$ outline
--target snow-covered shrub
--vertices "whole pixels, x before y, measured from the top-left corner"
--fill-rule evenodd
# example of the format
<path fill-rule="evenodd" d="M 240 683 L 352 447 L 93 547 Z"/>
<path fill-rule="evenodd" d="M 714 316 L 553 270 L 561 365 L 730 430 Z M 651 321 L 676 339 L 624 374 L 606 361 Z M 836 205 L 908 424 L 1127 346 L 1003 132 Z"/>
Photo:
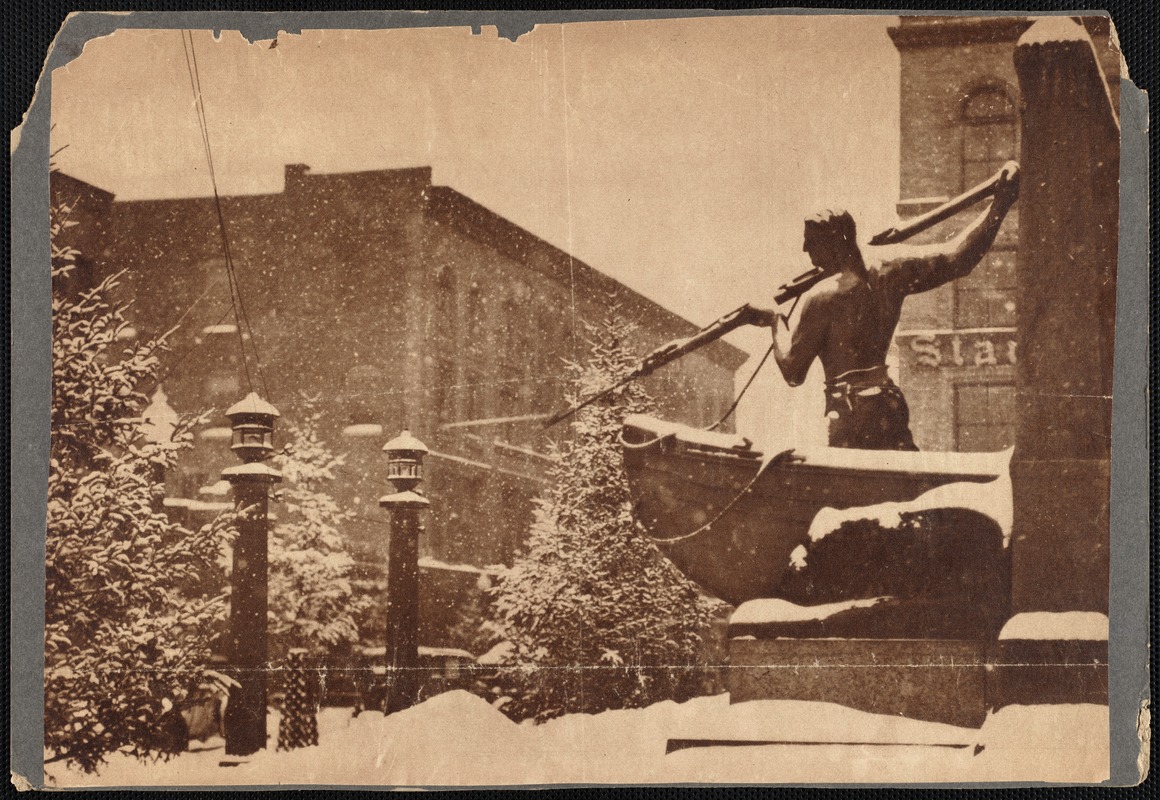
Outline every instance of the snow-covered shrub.
<path fill-rule="evenodd" d="M 157 377 L 159 341 L 123 344 L 117 337 L 128 327 L 123 309 L 107 299 L 118 283 L 115 275 L 86 291 L 69 284 L 78 253 L 64 242 L 69 208 L 56 206 L 51 219 L 53 302 L 51 436 L 46 529 L 45 663 L 45 761 L 65 761 L 85 771 L 94 771 L 106 755 L 119 750 L 143 758 L 163 752 L 172 738 L 165 725 L 208 664 L 213 624 L 223 616 L 224 600 L 219 582 L 206 582 L 231 533 L 229 516 L 193 532 L 170 522 L 160 507 L 164 469 L 174 467 L 179 451 L 188 446 L 191 421 L 178 425 L 169 441 L 148 442 L 141 435 L 142 390 Z"/>
<path fill-rule="evenodd" d="M 711 606 L 638 530 L 631 512 L 629 492 L 617 437 L 624 415 L 651 411 L 652 401 L 635 381 L 579 412 L 571 421 L 571 436 L 554 452 L 555 464 L 549 468 L 549 487 L 539 500 L 526 548 L 511 566 L 500 573 L 491 606 L 492 624 L 499 637 L 509 643 L 499 667 L 501 689 L 512 698 L 502 709 L 513 717 L 542 720 L 568 713 L 589 713 L 614 708 L 637 707 L 666 699 L 683 700 L 697 692 L 703 675 L 696 658 L 711 615 Z M 634 327 L 618 318 L 614 307 L 602 326 L 590 328 L 592 352 L 585 364 L 571 364 L 570 402 L 610 385 L 628 373 L 638 361 L 626 345 Z"/>
<path fill-rule="evenodd" d="M 325 656 L 338 646 L 359 641 L 358 618 L 370 603 L 369 597 L 354 590 L 351 579 L 354 562 L 339 530 L 351 512 L 341 509 L 325 488 L 335 479 L 335 471 L 343 464 L 343 456 L 332 453 L 317 435 L 320 415 L 307 400 L 300 421 L 287 424 L 288 446 L 271 460 L 285 480 L 276 524 L 272 526 L 269 538 L 269 620 L 270 654 L 273 659 L 284 657 L 290 648 L 307 648 L 316 656 Z"/>

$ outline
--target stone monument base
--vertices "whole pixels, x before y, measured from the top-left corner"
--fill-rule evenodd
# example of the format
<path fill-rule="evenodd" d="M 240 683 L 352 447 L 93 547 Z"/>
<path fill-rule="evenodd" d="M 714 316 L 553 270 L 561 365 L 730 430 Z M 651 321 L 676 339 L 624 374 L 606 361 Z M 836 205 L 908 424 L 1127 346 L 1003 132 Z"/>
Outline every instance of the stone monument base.
<path fill-rule="evenodd" d="M 1083 612 L 1018 614 L 1010 620 L 996 639 L 902 638 L 812 638 L 775 634 L 770 622 L 757 637 L 742 605 L 735 614 L 745 624 L 730 626 L 728 688 L 731 703 L 762 699 L 780 699 L 830 702 L 878 714 L 887 714 L 966 727 L 981 727 L 989 713 L 1008 705 L 1107 703 L 1107 616 Z"/>
<path fill-rule="evenodd" d="M 992 645 L 988 661 L 987 695 L 989 708 L 997 709 L 1007 705 L 1063 704 L 1084 703 L 1106 704 L 1108 700 L 1108 619 L 1104 614 L 1089 612 L 1070 612 L 1056 613 L 1032 612 L 1015 615 L 1001 631 L 998 641 Z"/>
<path fill-rule="evenodd" d="M 731 640 L 728 686 L 732 703 L 761 699 L 786 699 L 830 702 L 874 713 L 894 715 L 967 727 L 980 727 L 986 717 L 986 643 L 972 640 L 870 639 L 759 639 L 742 638 Z"/>

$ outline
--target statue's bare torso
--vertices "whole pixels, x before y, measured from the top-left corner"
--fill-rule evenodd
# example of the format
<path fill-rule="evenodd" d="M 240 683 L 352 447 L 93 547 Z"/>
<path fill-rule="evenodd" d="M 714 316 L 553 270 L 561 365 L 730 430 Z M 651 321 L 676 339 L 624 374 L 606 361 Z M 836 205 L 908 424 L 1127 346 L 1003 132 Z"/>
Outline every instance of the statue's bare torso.
<path fill-rule="evenodd" d="M 882 268 L 870 267 L 865 278 L 847 273 L 833 276 L 817 286 L 802 311 L 804 325 L 807 316 L 820 318 L 809 322 L 826 328 L 820 339 L 818 357 L 823 366 L 826 380 L 831 381 L 846 373 L 856 370 L 866 370 L 883 364 L 899 319 L 904 295 L 893 289 L 890 281 L 882 281 Z"/>
<path fill-rule="evenodd" d="M 883 366 L 906 296 L 943 284 L 953 276 L 947 256 L 941 253 L 917 251 L 897 259 L 866 267 L 838 272 L 818 284 L 805 296 L 787 347 L 780 350 L 778 362 L 789 383 L 797 386 L 804 380 L 810 364 L 815 358 L 821 361 L 827 381 L 832 381 L 849 372 Z"/>
<path fill-rule="evenodd" d="M 822 363 L 827 385 L 827 416 L 831 416 L 830 445 L 868 449 L 915 449 L 908 427 L 909 416 L 903 396 L 887 375 L 885 361 L 905 297 L 930 290 L 970 273 L 994 242 L 1007 211 L 1018 196 L 1018 166 L 1012 162 L 1002 168 L 994 186 L 994 198 L 987 208 L 951 242 L 907 248 L 899 256 L 868 267 L 857 244 L 855 222 L 847 212 L 829 209 L 804 222 L 803 248 L 814 267 L 830 275 L 801 297 L 801 309 L 795 324 L 787 314 L 756 308 L 757 316 L 773 327 L 773 352 L 777 365 L 790 386 L 802 385 L 815 358 Z"/>

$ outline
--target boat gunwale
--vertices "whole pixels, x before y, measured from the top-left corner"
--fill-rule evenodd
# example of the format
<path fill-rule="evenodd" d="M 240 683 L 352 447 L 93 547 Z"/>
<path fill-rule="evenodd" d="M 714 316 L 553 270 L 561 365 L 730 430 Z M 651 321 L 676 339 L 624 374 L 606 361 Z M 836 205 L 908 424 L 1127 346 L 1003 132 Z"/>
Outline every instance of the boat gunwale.
<path fill-rule="evenodd" d="M 823 471 L 829 474 L 841 475 L 855 473 L 859 475 L 926 476 L 984 483 L 1002 477 L 1004 471 L 998 463 L 1006 451 L 964 452 L 948 451 L 944 454 L 952 459 L 973 462 L 960 470 L 932 467 L 890 465 L 889 458 L 912 460 L 917 456 L 925 460 L 938 451 L 877 451 L 817 446 L 786 449 L 768 458 L 762 451 L 751 448 L 724 448 L 683 437 L 680 430 L 658 430 L 625 420 L 619 439 L 626 447 L 624 454 L 632 453 L 635 459 L 663 457 L 729 464 L 757 464 L 763 471 L 774 465 L 767 462 L 776 461 L 778 467 L 791 465 L 794 469 Z M 629 428 L 653 436 L 651 440 L 635 443 L 624 440 L 624 430 Z M 874 463 L 859 463 L 862 458 L 852 457 L 852 453 L 874 453 Z M 660 425 L 675 426 L 680 424 L 656 420 Z M 978 462 L 996 462 L 985 467 Z M 885 466 L 880 459 L 887 459 Z"/>
<path fill-rule="evenodd" d="M 915 480 L 956 478 L 941 483 L 961 482 L 988 483 L 1002 477 L 1002 473 L 995 471 L 978 471 L 962 472 L 941 470 L 899 469 L 884 468 L 872 469 L 821 464 L 790 458 L 766 465 L 764 461 L 740 459 L 726 455 L 700 451 L 693 453 L 686 451 L 658 450 L 660 460 L 655 454 L 649 459 L 642 454 L 632 457 L 642 462 L 641 469 L 675 475 L 707 487 L 720 486 L 724 489 L 725 484 L 704 484 L 699 481 L 694 481 L 687 475 L 676 473 L 675 468 L 665 469 L 656 466 L 661 459 L 676 461 L 695 461 L 720 467 L 756 465 L 758 471 L 769 472 L 774 469 L 787 473 L 823 473 L 836 476 L 856 475 L 860 477 L 904 478 L 909 477 Z"/>

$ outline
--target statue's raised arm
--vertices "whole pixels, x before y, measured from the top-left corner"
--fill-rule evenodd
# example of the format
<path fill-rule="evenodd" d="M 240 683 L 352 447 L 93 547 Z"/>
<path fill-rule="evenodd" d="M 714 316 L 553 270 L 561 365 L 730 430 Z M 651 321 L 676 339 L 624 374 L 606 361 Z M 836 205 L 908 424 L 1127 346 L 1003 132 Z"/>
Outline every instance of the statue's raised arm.
<path fill-rule="evenodd" d="M 939 245 L 911 248 L 903 256 L 868 266 L 858 245 L 853 217 L 842 209 L 826 209 L 804 221 L 803 249 L 815 269 L 783 287 L 775 299 L 801 296 L 801 310 L 794 322 L 788 318 L 793 315 L 754 308 L 754 318 L 784 322 L 774 325 L 772 350 L 783 377 L 792 387 L 803 384 L 814 362 L 820 360 L 824 373 L 830 446 L 864 449 L 916 450 L 909 428 L 909 412 L 900 389 L 892 382 L 885 361 L 906 295 L 923 292 L 970 273 L 992 246 L 1007 213 L 1019 194 L 1019 165 L 1009 162 L 990 180 L 914 220 L 874 237 L 871 241 L 897 243 L 993 194 L 987 208 L 952 241 Z"/>
<path fill-rule="evenodd" d="M 1019 190 L 1019 168 L 1015 162 L 1007 162 L 993 180 L 993 199 L 977 218 L 954 238 L 946 243 L 912 247 L 900 258 L 884 262 L 881 270 L 882 280 L 903 295 L 921 293 L 967 275 L 977 266 L 993 244 L 1008 211 L 1017 199 Z"/>

